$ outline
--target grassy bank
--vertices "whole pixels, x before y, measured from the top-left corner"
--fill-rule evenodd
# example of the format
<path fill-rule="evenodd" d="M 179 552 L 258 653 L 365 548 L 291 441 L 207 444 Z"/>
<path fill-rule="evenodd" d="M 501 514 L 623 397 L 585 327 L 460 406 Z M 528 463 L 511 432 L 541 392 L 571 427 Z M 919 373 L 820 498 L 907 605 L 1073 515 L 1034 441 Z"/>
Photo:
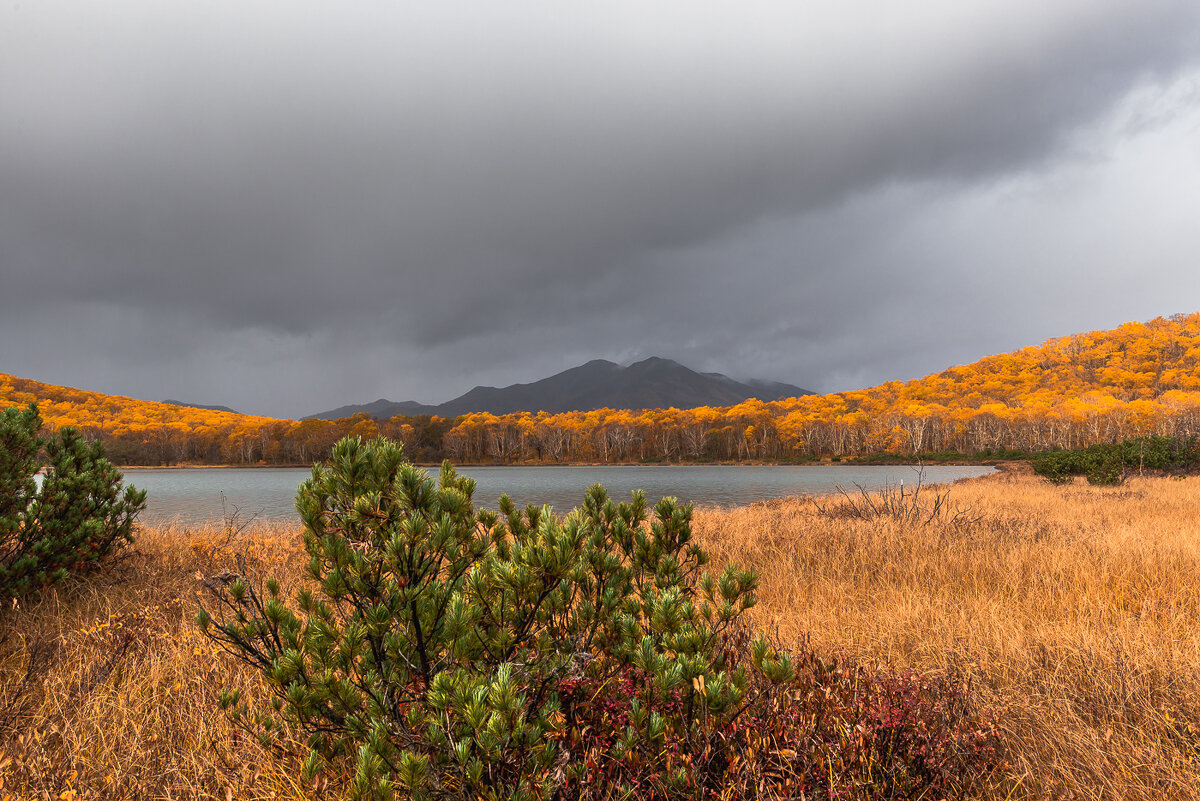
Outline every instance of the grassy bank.
<path fill-rule="evenodd" d="M 896 664 L 969 682 L 979 703 L 998 711 L 1009 766 L 989 797 L 1200 798 L 1200 479 L 1134 479 L 1122 487 L 1052 486 L 1027 474 L 1011 473 L 954 485 L 934 515 L 935 492 L 926 487 L 916 515 L 911 499 L 894 499 L 888 508 L 833 498 L 814 503 L 788 499 L 728 511 L 702 510 L 696 514 L 697 535 L 718 563 L 727 560 L 756 566 L 763 581 L 753 621 L 788 642 L 810 637 L 818 652 Z M 297 530 L 262 525 L 240 532 L 172 527 L 145 529 L 123 565 L 86 583 L 73 584 L 4 613 L 0 697 L 0 798 L 336 798 L 331 788 L 300 786 L 296 768 L 234 730 L 215 708 L 220 688 L 234 685 L 253 695 L 258 679 L 219 655 L 194 630 L 196 576 L 230 568 L 234 553 L 245 554 L 250 565 L 297 584 L 303 560 Z M 20 685 L 31 658 L 39 660 L 28 684 Z"/>

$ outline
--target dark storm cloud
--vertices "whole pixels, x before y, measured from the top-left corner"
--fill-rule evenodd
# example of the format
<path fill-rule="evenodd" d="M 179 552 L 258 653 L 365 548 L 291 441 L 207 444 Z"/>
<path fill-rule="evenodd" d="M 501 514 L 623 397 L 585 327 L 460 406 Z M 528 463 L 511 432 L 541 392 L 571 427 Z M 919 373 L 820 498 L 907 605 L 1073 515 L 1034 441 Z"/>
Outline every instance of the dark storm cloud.
<path fill-rule="evenodd" d="M 1166 144 L 1189 153 L 1179 126 L 1195 123 L 1200 10 L 1193 2 L 932 3 L 880 8 L 876 3 L 603 4 L 587 10 L 555 4 L 161 4 L 128 0 L 94 7 L 43 1 L 0 10 L 0 267 L 0 371 L 153 398 L 184 395 L 264 413 L 295 414 L 382 395 L 438 402 L 475 384 L 532 379 L 593 357 L 673 356 L 699 368 L 788 380 L 825 391 L 917 374 L 1072 330 L 1199 305 L 1195 291 L 1116 297 L 1099 281 L 1087 305 L 1064 295 L 1077 264 L 1101 264 L 1120 245 L 1062 244 L 1075 228 L 1107 223 L 1113 242 L 1168 241 L 1145 268 L 1182 281 L 1190 225 L 1147 232 L 1139 221 L 1149 203 L 1167 217 L 1194 200 L 1190 184 L 1121 169 L 1122 159 L 1150 160 Z M 1119 188 L 1116 210 L 1096 205 Z"/>

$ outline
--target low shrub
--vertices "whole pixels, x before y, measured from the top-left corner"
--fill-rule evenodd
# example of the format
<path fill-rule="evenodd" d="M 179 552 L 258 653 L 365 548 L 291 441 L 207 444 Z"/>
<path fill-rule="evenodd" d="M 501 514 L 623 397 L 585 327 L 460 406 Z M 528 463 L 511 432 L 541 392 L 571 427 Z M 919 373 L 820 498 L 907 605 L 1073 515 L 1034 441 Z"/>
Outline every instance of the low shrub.
<path fill-rule="evenodd" d="M 261 670 L 274 697 L 266 707 L 244 703 L 236 691 L 225 692 L 221 702 L 240 726 L 281 749 L 299 733 L 308 739 L 301 773 L 308 779 L 331 764 L 350 775 L 351 798 L 747 798 L 770 792 L 820 788 L 830 797 L 932 797 L 986 763 L 988 742 L 970 740 L 971 718 L 946 688 L 912 678 L 835 670 L 806 655 L 798 673 L 791 654 L 747 633 L 740 618 L 755 602 L 756 573 L 730 566 L 714 576 L 703 570 L 708 558 L 691 540 L 691 507 L 666 497 L 649 510 L 642 493 L 615 504 L 598 484 L 587 491 L 582 506 L 561 520 L 542 507 L 517 508 L 502 496 L 499 514 L 473 508 L 474 483 L 444 464 L 437 480 L 404 461 L 400 446 L 383 439 L 366 442 L 341 440 L 328 464 L 316 467 L 297 495 L 312 585 L 288 601 L 278 581 L 260 578 L 247 566 L 204 580 L 209 597 L 196 622 L 206 635 L 237 658 Z"/>
<path fill-rule="evenodd" d="M 1077 451 L 1058 450 L 1045 452 L 1034 457 L 1031 463 L 1035 473 L 1043 477 L 1052 484 L 1060 485 L 1070 483 L 1076 475 L 1083 474 L 1082 462 Z"/>
<path fill-rule="evenodd" d="M 1121 484 L 1125 481 L 1126 466 L 1118 447 L 1097 448 L 1096 453 L 1089 453 L 1086 463 L 1085 474 L 1089 484 L 1100 486 L 1116 486 Z"/>
<path fill-rule="evenodd" d="M 570 729 L 590 732 L 577 746 L 587 768 L 578 781 L 563 787 L 559 797 L 586 800 L 615 798 L 648 799 L 701 798 L 734 801 L 765 798 L 810 798 L 858 800 L 959 798 L 979 787 L 1002 766 L 999 737 L 991 716 L 973 709 L 970 693 L 961 683 L 897 671 L 889 665 L 867 666 L 821 660 L 806 643 L 791 654 L 795 675 L 788 682 L 762 683 L 752 675 L 742 710 L 733 718 L 688 737 L 675 730 L 653 749 L 615 750 L 621 732 L 651 711 L 668 717 L 683 707 L 682 695 L 649 711 L 638 695 L 644 679 L 633 669 L 605 688 L 579 683 L 587 702 L 574 705 Z M 671 784 L 671 775 L 680 766 L 685 766 L 689 782 Z M 736 638 L 728 644 L 737 653 Z"/>
<path fill-rule="evenodd" d="M 1119 446 L 1123 463 L 1131 469 L 1175 472 L 1182 471 L 1193 471 L 1200 466 L 1200 440 L 1193 436 L 1188 438 L 1159 436 L 1152 436 L 1123 441 Z"/>
<path fill-rule="evenodd" d="M 1151 436 L 1132 439 L 1113 444 L 1095 444 L 1084 449 L 1050 451 L 1039 454 L 1031 460 L 1034 471 L 1052 483 L 1063 484 L 1071 482 L 1075 476 L 1084 475 L 1091 484 L 1105 486 L 1120 485 L 1132 470 L 1180 473 L 1193 472 L 1200 468 L 1200 444 L 1195 437 L 1186 438 Z"/>

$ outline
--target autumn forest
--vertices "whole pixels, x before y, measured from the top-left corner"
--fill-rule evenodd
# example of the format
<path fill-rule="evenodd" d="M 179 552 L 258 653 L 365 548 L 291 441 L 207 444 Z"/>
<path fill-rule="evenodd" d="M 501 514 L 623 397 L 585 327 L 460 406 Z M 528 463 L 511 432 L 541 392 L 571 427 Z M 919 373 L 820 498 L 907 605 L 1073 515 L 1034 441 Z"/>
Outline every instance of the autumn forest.
<path fill-rule="evenodd" d="M 469 414 L 453 418 L 422 416 L 375 420 L 363 414 L 337 420 L 280 420 L 145 401 L 56 386 L 0 374 L 0 407 L 37 403 L 44 419 L 53 427 L 75 426 L 88 438 L 102 441 L 113 460 L 122 464 L 308 464 L 325 458 L 334 442 L 347 435 L 385 435 L 403 443 L 409 458 L 423 462 L 498 463 L 793 461 L 950 453 L 971 456 L 1079 447 L 1147 435 L 1190 437 L 1200 432 L 1200 314 L 1188 314 L 1060 338 L 911 381 L 887 383 L 868 389 L 763 402 L 755 400 L 724 408 L 618 410 L 560 413 Z"/>

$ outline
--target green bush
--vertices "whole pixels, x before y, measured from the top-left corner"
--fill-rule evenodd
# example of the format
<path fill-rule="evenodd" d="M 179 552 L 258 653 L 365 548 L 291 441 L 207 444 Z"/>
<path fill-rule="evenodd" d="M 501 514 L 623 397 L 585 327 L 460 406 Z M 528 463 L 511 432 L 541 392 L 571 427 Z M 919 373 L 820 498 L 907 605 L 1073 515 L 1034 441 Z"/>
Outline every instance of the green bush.
<path fill-rule="evenodd" d="M 1121 445 L 1123 463 L 1131 469 L 1145 469 L 1161 471 L 1182 471 L 1193 470 L 1200 462 L 1200 447 L 1195 437 L 1185 438 L 1158 436 L 1152 436 L 1125 441 Z"/>
<path fill-rule="evenodd" d="M 235 690 L 221 696 L 234 721 L 271 746 L 305 741 L 302 773 L 307 780 L 331 763 L 352 777 L 347 791 L 354 798 L 668 798 L 755 797 L 767 776 L 746 758 L 780 737 L 810 738 L 808 744 L 789 748 L 789 787 L 829 787 L 827 749 L 801 702 L 826 704 L 834 689 L 813 689 L 793 667 L 791 656 L 746 633 L 738 618 L 755 603 L 756 574 L 729 566 L 716 577 L 702 571 L 708 558 L 691 540 L 691 507 L 664 498 L 650 511 L 640 491 L 627 503 L 613 503 L 600 485 L 588 489 L 581 507 L 560 521 L 544 508 L 517 509 L 503 496 L 498 514 L 473 507 L 474 482 L 444 464 L 437 480 L 404 461 L 400 446 L 381 438 L 365 443 L 356 438 L 338 442 L 327 465 L 317 466 L 297 494 L 311 583 L 288 602 L 278 581 L 250 575 L 246 567 L 204 580 L 210 595 L 196 622 L 208 637 L 264 674 L 271 693 L 270 704 L 247 704 Z M 929 741 L 912 736 L 876 760 L 874 749 L 838 758 L 871 773 L 924 763 Z M 913 702 L 884 715 L 892 724 L 928 728 L 908 711 L 932 708 Z M 936 796 L 939 784 L 921 777 L 895 784 Z M 765 729 L 784 706 L 795 712 L 782 729 Z M 829 731 L 853 729 L 829 718 Z"/>
<path fill-rule="evenodd" d="M 1034 472 L 1057 484 L 1069 483 L 1075 476 L 1084 475 L 1092 485 L 1119 485 L 1131 470 L 1145 470 L 1175 472 L 1194 472 L 1200 465 L 1200 445 L 1195 437 L 1187 438 L 1152 436 L 1132 439 L 1114 444 L 1095 444 L 1084 449 L 1050 451 L 1039 454 L 1032 459 Z"/>
<path fill-rule="evenodd" d="M 1052 483 L 1060 485 L 1070 483 L 1076 475 L 1083 474 L 1081 459 L 1076 451 L 1060 451 L 1043 452 L 1032 459 L 1032 466 L 1035 473 L 1042 476 Z"/>
<path fill-rule="evenodd" d="M 282 722 L 305 732 L 312 750 L 305 768 L 311 774 L 324 761 L 353 760 L 355 798 L 424 797 L 542 798 L 581 775 L 585 765 L 573 754 L 570 732 L 582 678 L 602 687 L 629 668 L 639 671 L 639 709 L 611 749 L 616 758 L 675 734 L 697 737 L 704 726 L 736 709 L 746 682 L 745 669 L 728 670 L 719 644 L 741 613 L 754 603 L 754 572 L 729 568 L 715 578 L 699 572 L 707 558 L 690 540 L 691 508 L 664 498 L 650 516 L 640 492 L 627 504 L 614 504 L 598 485 L 587 492 L 583 507 L 559 523 L 545 508 L 519 511 L 504 497 L 500 515 L 473 509 L 474 483 L 444 464 L 438 482 L 403 460 L 400 446 L 386 440 L 338 442 L 328 466 L 317 466 L 297 495 L 311 579 L 320 587 L 299 592 L 297 612 L 285 603 L 279 583 L 239 576 L 215 590 L 217 603 L 197 621 L 207 634 L 240 658 L 262 669 L 275 693 L 273 710 L 247 709 L 232 692 L 222 702 L 269 743 Z M 790 662 L 760 641 L 753 669 L 780 682 L 791 677 Z M 679 696 L 684 705 L 667 716 L 657 710 Z M 669 781 L 690 781 L 682 763 Z"/>
<path fill-rule="evenodd" d="M 1100 486 L 1116 486 L 1122 484 L 1125 478 L 1125 463 L 1121 453 L 1120 446 L 1094 446 L 1094 450 L 1090 448 L 1086 462 L 1086 478 L 1089 484 Z"/>
<path fill-rule="evenodd" d="M 122 486 L 122 475 L 105 457 L 100 443 L 87 443 L 73 428 L 63 428 L 56 434 L 42 435 L 42 421 L 35 405 L 25 409 L 9 408 L 0 413 L 0 596 L 17 597 L 64 579 L 70 574 L 93 570 L 112 558 L 131 539 L 134 520 L 145 504 L 145 492 Z M 39 488 L 34 475 L 46 468 Z"/>

